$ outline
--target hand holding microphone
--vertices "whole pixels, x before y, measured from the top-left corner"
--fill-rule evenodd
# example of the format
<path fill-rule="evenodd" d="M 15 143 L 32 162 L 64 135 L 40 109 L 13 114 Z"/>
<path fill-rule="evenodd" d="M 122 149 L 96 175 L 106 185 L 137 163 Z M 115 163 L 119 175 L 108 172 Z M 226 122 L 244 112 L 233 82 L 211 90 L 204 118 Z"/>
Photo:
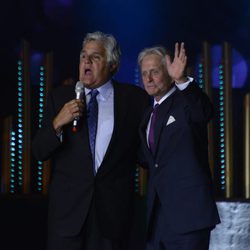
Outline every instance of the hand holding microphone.
<path fill-rule="evenodd" d="M 54 119 L 53 122 L 53 126 L 56 132 L 59 133 L 62 131 L 62 127 L 67 124 L 68 124 L 73 121 L 73 126 L 72 128 L 73 132 L 77 132 L 77 126 L 79 118 L 80 117 L 82 116 L 84 105 L 82 101 L 82 97 L 84 92 L 84 88 L 83 83 L 79 81 L 80 82 L 77 82 L 75 87 L 76 99 L 74 99 L 64 104 L 63 108 L 62 108 Z"/>

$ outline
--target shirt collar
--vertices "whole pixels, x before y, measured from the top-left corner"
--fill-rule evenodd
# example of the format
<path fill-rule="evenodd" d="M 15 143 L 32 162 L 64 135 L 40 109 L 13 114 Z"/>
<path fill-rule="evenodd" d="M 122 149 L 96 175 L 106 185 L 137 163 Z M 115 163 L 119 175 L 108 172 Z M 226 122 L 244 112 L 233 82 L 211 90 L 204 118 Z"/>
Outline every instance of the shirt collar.
<path fill-rule="evenodd" d="M 111 91 L 113 90 L 113 86 L 111 80 L 110 80 L 96 89 L 99 91 L 99 95 L 97 96 L 103 100 L 107 100 L 110 95 Z M 85 95 L 87 96 L 91 91 L 91 89 L 85 88 Z"/>
<path fill-rule="evenodd" d="M 171 88 L 158 102 L 154 99 L 154 107 L 156 104 L 160 104 L 159 105 L 169 97 L 176 89 L 175 85 L 174 87 Z"/>

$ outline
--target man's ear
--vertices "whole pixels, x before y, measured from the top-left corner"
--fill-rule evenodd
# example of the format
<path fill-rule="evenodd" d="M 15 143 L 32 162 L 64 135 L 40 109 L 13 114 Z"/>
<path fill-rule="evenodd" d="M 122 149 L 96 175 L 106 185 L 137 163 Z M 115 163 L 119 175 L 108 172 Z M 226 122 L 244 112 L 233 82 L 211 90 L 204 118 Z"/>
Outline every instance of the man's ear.
<path fill-rule="evenodd" d="M 110 67 L 110 73 L 114 74 L 113 73 L 117 70 L 117 64 L 111 64 Z"/>

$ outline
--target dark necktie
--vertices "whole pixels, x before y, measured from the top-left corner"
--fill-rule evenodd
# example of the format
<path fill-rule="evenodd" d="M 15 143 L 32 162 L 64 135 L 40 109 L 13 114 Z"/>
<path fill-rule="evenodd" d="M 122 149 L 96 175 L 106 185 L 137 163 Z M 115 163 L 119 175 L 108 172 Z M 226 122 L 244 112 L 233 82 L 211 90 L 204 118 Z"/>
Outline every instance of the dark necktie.
<path fill-rule="evenodd" d="M 95 165 L 95 144 L 97 127 L 98 117 L 98 104 L 96 98 L 96 97 L 99 93 L 100 92 L 96 89 L 95 89 L 90 92 L 91 96 L 91 98 L 88 105 L 88 124 L 89 136 L 89 140 L 92 156 L 93 162 L 93 166 L 94 174 L 96 174 Z"/>
<path fill-rule="evenodd" d="M 154 128 L 155 130 L 155 125 L 157 113 L 157 109 L 159 105 L 160 104 L 156 104 L 153 109 L 149 131 L 148 139 L 149 147 L 152 153 L 154 154 L 155 152 L 155 133 Z"/>

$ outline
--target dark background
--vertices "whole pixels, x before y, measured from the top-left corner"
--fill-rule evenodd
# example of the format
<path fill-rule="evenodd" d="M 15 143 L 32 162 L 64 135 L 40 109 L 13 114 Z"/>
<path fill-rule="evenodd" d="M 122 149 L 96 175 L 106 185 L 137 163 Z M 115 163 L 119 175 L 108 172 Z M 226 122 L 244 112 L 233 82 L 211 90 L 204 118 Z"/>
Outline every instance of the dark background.
<path fill-rule="evenodd" d="M 31 45 L 31 69 L 35 71 L 46 52 L 53 52 L 54 64 L 53 81 L 55 87 L 71 76 L 77 82 L 79 55 L 82 41 L 86 33 L 98 30 L 113 34 L 120 43 L 122 51 L 122 59 L 120 69 L 116 76 L 119 81 L 135 83 L 138 78 L 136 59 L 138 54 L 143 48 L 160 44 L 164 45 L 173 51 L 175 42 L 184 41 L 187 49 L 189 66 L 195 70 L 200 57 L 203 41 L 207 41 L 211 45 L 214 94 L 216 104 L 218 82 L 216 78 L 216 72 L 221 56 L 221 44 L 226 41 L 232 46 L 233 111 L 234 134 L 235 198 L 243 198 L 242 180 L 243 174 L 243 101 L 244 96 L 250 89 L 250 0 L 244 0 L 154 0 L 88 0 L 2 0 L 0 6 L 0 124 L 4 117 L 15 114 L 16 110 L 17 62 L 20 52 L 21 39 L 25 39 Z M 5 250 L 12 249 L 44 249 L 46 228 L 46 213 L 47 203 L 46 198 L 28 197 L 2 197 L 0 201 L 0 225 L 1 230 L 0 241 L 0 248 Z M 38 85 L 37 80 L 31 78 L 31 85 Z M 139 201 L 139 207 L 144 201 Z"/>
<path fill-rule="evenodd" d="M 11 94 L 16 85 L 16 63 L 22 38 L 30 43 L 32 49 L 34 64 L 40 54 L 52 51 L 54 55 L 54 84 L 58 84 L 65 79 L 72 76 L 77 79 L 79 53 L 82 41 L 86 33 L 98 30 L 108 33 L 112 33 L 120 43 L 123 54 L 121 67 L 117 75 L 118 79 L 128 82 L 134 82 L 134 73 L 136 66 L 136 59 L 139 51 L 146 47 L 161 43 L 173 50 L 175 41 L 185 41 L 190 65 L 195 65 L 200 53 L 203 41 L 208 41 L 213 47 L 213 53 L 215 57 L 219 54 L 218 47 L 225 41 L 229 42 L 234 50 L 235 58 L 234 62 L 238 77 L 243 69 L 244 80 L 234 85 L 249 89 L 249 85 L 250 31 L 250 2 L 246 0 L 211 0 L 207 1 L 189 0 L 118 0 L 114 1 L 106 0 L 91 1 L 77 0 L 10 0 L 1 2 L 0 11 L 0 27 L 1 37 L 0 42 L 1 60 L 1 104 L 10 100 Z M 3 112 L 8 113 L 14 111 L 11 109 Z M 241 67 L 236 67 L 239 63 Z"/>

